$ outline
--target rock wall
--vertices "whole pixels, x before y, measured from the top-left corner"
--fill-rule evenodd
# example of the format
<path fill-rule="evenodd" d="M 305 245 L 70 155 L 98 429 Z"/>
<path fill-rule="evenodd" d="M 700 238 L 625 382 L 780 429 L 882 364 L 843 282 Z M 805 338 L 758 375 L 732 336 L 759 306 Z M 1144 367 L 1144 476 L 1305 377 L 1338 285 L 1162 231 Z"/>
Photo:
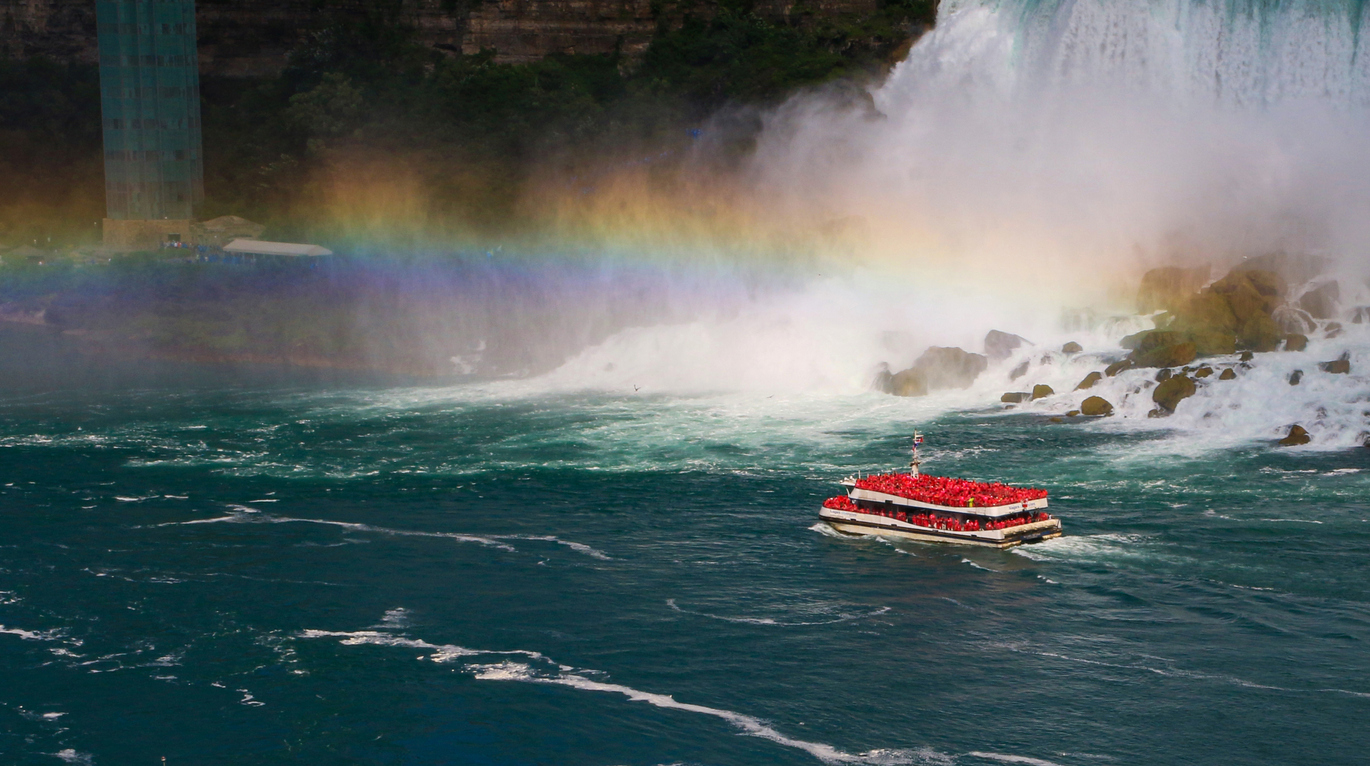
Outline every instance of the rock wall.
<path fill-rule="evenodd" d="M 449 54 L 495 50 L 497 62 L 530 62 L 554 53 L 604 54 L 619 49 L 631 56 L 645 50 L 660 20 L 679 22 L 682 6 L 660 0 L 401 0 L 402 12 L 417 29 L 421 43 Z M 196 0 L 201 75 L 240 77 L 277 75 L 293 49 L 328 26 L 335 14 L 359 14 L 368 0 Z M 0 58 L 23 58 L 41 54 L 56 61 L 97 62 L 94 0 L 0 0 Z M 769 18 L 786 18 L 798 13 L 821 18 L 875 13 L 877 0 L 758 0 L 754 11 Z M 695 6 L 696 12 L 708 11 L 708 1 Z"/>

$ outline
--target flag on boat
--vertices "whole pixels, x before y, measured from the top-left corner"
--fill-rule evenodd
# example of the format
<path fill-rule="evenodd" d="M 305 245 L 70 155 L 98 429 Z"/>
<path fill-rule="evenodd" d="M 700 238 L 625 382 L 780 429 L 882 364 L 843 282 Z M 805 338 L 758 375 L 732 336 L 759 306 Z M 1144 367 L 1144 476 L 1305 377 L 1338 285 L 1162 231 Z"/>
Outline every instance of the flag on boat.
<path fill-rule="evenodd" d="M 915 445 L 921 445 L 924 440 L 922 434 L 915 434 L 913 442 Z"/>

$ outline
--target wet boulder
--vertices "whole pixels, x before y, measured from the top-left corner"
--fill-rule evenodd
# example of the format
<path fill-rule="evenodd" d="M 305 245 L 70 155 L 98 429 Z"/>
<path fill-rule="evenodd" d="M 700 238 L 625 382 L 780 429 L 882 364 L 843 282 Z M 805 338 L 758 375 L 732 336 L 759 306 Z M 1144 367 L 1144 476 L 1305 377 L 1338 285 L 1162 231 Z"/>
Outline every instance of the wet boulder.
<path fill-rule="evenodd" d="M 1103 375 L 1098 370 L 1090 373 L 1076 386 L 1074 390 L 1086 390 L 1091 388 L 1102 379 Z"/>
<path fill-rule="evenodd" d="M 1356 308 L 1352 311 L 1351 318 L 1351 322 L 1354 324 L 1360 324 L 1370 322 L 1370 306 L 1361 306 Z"/>
<path fill-rule="evenodd" d="M 1033 386 L 1032 399 L 1035 400 L 1048 397 L 1054 395 L 1054 390 L 1049 385 L 1041 384 Z"/>
<path fill-rule="evenodd" d="M 1287 380 L 1288 380 L 1289 385 L 1294 386 L 1299 385 L 1304 374 L 1303 370 L 1297 369 L 1290 373 Z"/>
<path fill-rule="evenodd" d="M 983 347 L 985 356 L 994 361 L 998 361 L 1008 358 L 1017 349 L 1025 344 L 1032 345 L 1029 341 L 1017 335 L 996 330 L 991 330 L 985 337 Z"/>
<path fill-rule="evenodd" d="M 968 387 L 987 366 L 988 361 L 984 355 L 970 353 L 956 347 L 931 347 L 920 356 L 910 368 L 893 375 L 890 380 L 891 393 L 900 396 L 921 396 L 936 390 Z"/>
<path fill-rule="evenodd" d="M 926 378 L 921 371 L 914 369 L 908 369 L 893 375 L 888 379 L 888 386 L 885 391 L 897 396 L 908 397 L 924 396 L 930 391 Z"/>
<path fill-rule="evenodd" d="M 1080 344 L 1072 341 L 1063 345 L 1062 352 L 1068 354 L 1074 354 L 1082 352 L 1083 348 Z"/>
<path fill-rule="evenodd" d="M 1130 369 L 1134 366 L 1131 359 L 1125 359 L 1112 363 L 1105 369 L 1104 374 L 1107 377 L 1113 377 L 1126 370 Z"/>
<path fill-rule="evenodd" d="M 1176 375 L 1168 379 L 1157 386 L 1152 395 L 1153 401 L 1163 410 L 1168 413 L 1173 413 L 1180 402 L 1196 393 L 1197 387 L 1192 379 L 1184 375 Z"/>
<path fill-rule="evenodd" d="M 1194 377 L 1202 379 L 1211 376 L 1214 372 L 1213 368 L 1206 365 L 1200 367 L 1194 371 Z"/>
<path fill-rule="evenodd" d="M 1163 382 L 1168 379 L 1173 375 L 1173 371 L 1168 368 L 1162 368 L 1153 379 L 1157 382 Z"/>
<path fill-rule="evenodd" d="M 1343 355 L 1343 357 L 1333 361 L 1319 363 L 1319 369 L 1326 373 L 1335 374 L 1349 374 L 1350 370 L 1349 356 Z"/>
<path fill-rule="evenodd" d="M 1338 322 L 1329 322 L 1323 327 L 1324 337 L 1328 339 L 1332 339 L 1340 336 L 1343 331 L 1343 326 Z"/>
<path fill-rule="evenodd" d="M 1294 352 L 1302 351 L 1306 349 L 1308 343 L 1308 339 L 1306 335 L 1292 333 L 1285 336 L 1284 343 L 1284 350 Z"/>
<path fill-rule="evenodd" d="M 1025 360 L 1013 369 L 1010 373 L 1010 380 L 1016 380 L 1024 376 L 1028 371 L 1030 365 L 1029 361 Z"/>
<path fill-rule="evenodd" d="M 1238 334 L 1237 343 L 1243 347 L 1258 352 L 1265 352 L 1274 351 L 1278 346 L 1282 338 L 1282 334 L 1279 328 L 1270 317 L 1264 314 L 1254 314 L 1245 322 Z"/>
<path fill-rule="evenodd" d="M 1102 397 L 1096 396 L 1090 396 L 1083 401 L 1081 405 L 1080 411 L 1083 415 L 1091 417 L 1099 417 L 1111 415 L 1113 412 L 1113 408 L 1112 404 Z"/>
<path fill-rule="evenodd" d="M 1286 304 L 1277 308 L 1272 314 L 1272 319 L 1281 330 L 1287 334 L 1308 334 L 1316 329 L 1317 324 L 1313 317 L 1303 310 Z"/>
<path fill-rule="evenodd" d="M 1248 350 L 1249 351 L 1243 351 L 1240 357 L 1240 362 L 1251 362 L 1254 358 L 1254 353 Z"/>
<path fill-rule="evenodd" d="M 1237 375 L 1234 369 L 1228 368 L 1223 370 L 1218 379 L 1223 381 L 1236 379 Z"/>
<path fill-rule="evenodd" d="M 1013 404 L 1020 403 L 1031 399 L 1031 394 L 1027 392 L 1006 392 L 1001 397 L 1001 402 Z"/>
<path fill-rule="evenodd" d="M 1194 343 L 1181 341 L 1178 333 L 1166 331 L 1153 331 L 1143 338 L 1131 357 L 1137 367 L 1180 367 L 1194 360 L 1197 355 L 1197 349 Z"/>
<path fill-rule="evenodd" d="M 1298 307 L 1314 318 L 1323 320 L 1330 319 L 1338 313 L 1340 294 L 1338 281 L 1332 280 L 1320 284 L 1305 292 L 1298 300 Z"/>
<path fill-rule="evenodd" d="M 1281 446 L 1297 446 L 1307 444 L 1312 440 L 1307 431 L 1301 425 L 1295 424 L 1290 427 L 1286 436 L 1277 443 Z"/>

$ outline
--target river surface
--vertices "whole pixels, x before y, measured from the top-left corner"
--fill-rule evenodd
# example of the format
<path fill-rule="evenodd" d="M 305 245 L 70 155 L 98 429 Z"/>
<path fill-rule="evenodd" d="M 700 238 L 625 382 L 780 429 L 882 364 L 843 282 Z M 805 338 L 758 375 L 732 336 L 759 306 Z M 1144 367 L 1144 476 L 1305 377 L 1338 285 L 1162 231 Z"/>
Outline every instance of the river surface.
<path fill-rule="evenodd" d="M 1184 764 L 1361 763 L 1370 740 L 1370 470 L 1364 450 L 1279 451 L 1264 444 L 1173 451 L 1165 430 L 1133 431 L 876 395 L 671 394 L 549 391 L 527 382 L 420 388 L 389 383 L 233 375 L 173 366 L 113 368 L 72 358 L 7 364 L 0 428 L 0 752 L 5 763 L 182 764 L 690 764 L 923 763 Z M 1067 537 L 1004 552 L 840 537 L 815 525 L 817 509 L 844 475 L 900 465 L 914 427 L 928 434 L 927 471 L 1048 487 Z"/>

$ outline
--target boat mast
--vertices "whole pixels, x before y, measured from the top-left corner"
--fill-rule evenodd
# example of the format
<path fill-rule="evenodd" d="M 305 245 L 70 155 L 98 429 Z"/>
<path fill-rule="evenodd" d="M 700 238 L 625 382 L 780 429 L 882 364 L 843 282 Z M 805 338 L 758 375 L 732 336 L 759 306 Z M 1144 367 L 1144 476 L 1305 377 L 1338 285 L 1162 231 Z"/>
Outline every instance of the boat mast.
<path fill-rule="evenodd" d="M 919 468 L 922 462 L 918 454 L 918 447 L 923 441 L 923 436 L 921 432 L 915 431 L 914 433 L 912 447 L 912 459 L 910 465 L 910 472 L 912 476 L 918 476 L 920 472 Z"/>

